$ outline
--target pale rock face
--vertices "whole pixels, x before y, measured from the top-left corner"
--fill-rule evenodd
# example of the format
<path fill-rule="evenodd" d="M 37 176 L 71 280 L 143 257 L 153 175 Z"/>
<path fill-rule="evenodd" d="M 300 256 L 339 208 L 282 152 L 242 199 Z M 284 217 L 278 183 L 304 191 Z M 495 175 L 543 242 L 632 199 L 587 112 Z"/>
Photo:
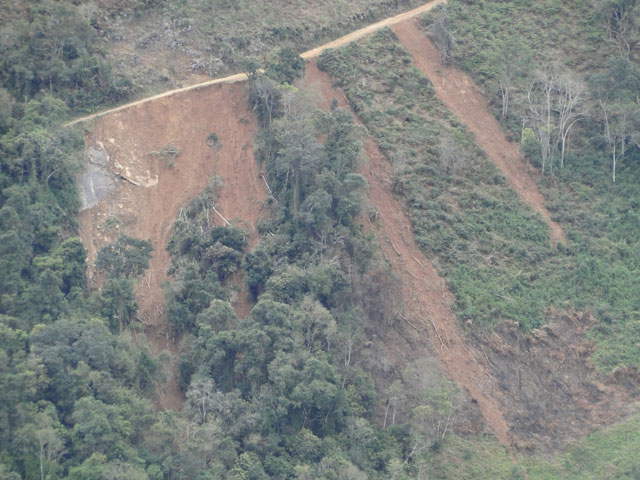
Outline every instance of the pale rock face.
<path fill-rule="evenodd" d="M 106 150 L 98 147 L 89 147 L 86 152 L 86 156 L 87 160 L 84 172 L 80 175 L 79 184 L 80 196 L 82 205 L 81 210 L 93 207 L 96 204 L 116 187 L 116 179 L 114 175 L 109 172 L 109 156 Z"/>

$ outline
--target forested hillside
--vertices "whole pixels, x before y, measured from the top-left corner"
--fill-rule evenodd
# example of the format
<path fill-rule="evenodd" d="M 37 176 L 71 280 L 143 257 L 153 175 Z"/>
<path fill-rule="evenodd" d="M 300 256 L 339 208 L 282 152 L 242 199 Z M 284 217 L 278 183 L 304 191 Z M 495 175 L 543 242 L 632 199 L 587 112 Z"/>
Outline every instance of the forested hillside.
<path fill-rule="evenodd" d="M 521 198 L 463 122 L 438 96 L 432 82 L 392 30 L 386 29 L 357 42 L 323 54 L 317 63 L 344 97 L 320 109 L 336 93 L 307 75 L 299 52 L 370 22 L 420 5 L 412 0 L 287 2 L 134 0 L 85 2 L 42 0 L 0 5 L 0 480 L 35 479 L 272 479 L 639 478 L 640 298 L 640 4 L 634 0 L 451 1 L 414 22 L 440 51 L 439 70 L 462 69 L 476 85 L 509 139 L 516 143 L 555 223 L 564 231 L 566 241 L 550 242 L 549 222 Z M 257 129 L 252 147 L 266 199 L 256 225 L 223 217 L 219 210 L 226 187 L 218 176 L 167 221 L 166 246 L 128 235 L 127 225 L 114 223 L 92 265 L 78 230 L 78 181 L 95 124 L 64 127 L 68 120 L 147 93 L 240 69 L 248 74 L 244 96 Z M 396 275 L 403 252 L 382 235 L 385 212 L 371 198 L 372 155 L 389 165 L 390 179 L 377 178 L 410 221 L 417 251 L 432 264 L 441 284 L 428 286 L 454 318 L 456 339 L 444 338 L 425 310 L 417 325 L 403 301 L 429 290 L 408 287 L 408 275 Z M 152 257 L 160 249 L 171 257 L 159 313 L 167 329 L 168 350 L 160 350 L 139 313 Z M 474 390 L 456 381 L 443 350 L 454 344 L 478 355 L 491 378 L 478 378 L 509 431 L 501 436 Z M 168 176 L 189 163 L 172 143 L 150 154 Z M 225 140 L 213 132 L 200 140 L 214 163 Z M 161 408 L 160 398 L 174 379 L 178 409 Z M 248 146 L 235 146 L 237 159 Z M 242 183 L 233 194 L 242 201 Z"/>

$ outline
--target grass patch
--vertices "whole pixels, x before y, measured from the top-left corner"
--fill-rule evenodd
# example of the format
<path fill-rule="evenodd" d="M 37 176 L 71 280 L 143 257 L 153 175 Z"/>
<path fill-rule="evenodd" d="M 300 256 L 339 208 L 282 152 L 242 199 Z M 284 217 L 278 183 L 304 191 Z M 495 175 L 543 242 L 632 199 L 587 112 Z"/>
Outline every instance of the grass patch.
<path fill-rule="evenodd" d="M 627 178 L 614 188 L 602 181 L 596 182 L 587 165 L 584 174 L 573 175 L 564 190 L 558 186 L 559 174 L 542 187 L 551 199 L 550 206 L 556 217 L 568 228 L 569 246 L 556 249 L 550 248 L 547 228 L 538 215 L 522 204 L 496 169 L 437 98 L 429 81 L 412 66 L 412 60 L 389 29 L 366 40 L 325 54 L 319 64 L 332 75 L 393 166 L 393 189 L 407 202 L 418 245 L 436 264 L 456 296 L 455 309 L 462 320 L 472 319 L 475 326 L 488 327 L 505 318 L 517 320 L 525 331 L 546 324 L 548 308 L 590 310 L 601 320 L 592 332 L 598 343 L 596 361 L 606 370 L 622 364 L 636 366 L 640 365 L 640 348 L 636 345 L 639 331 L 640 292 L 638 224 L 633 204 L 640 198 L 637 186 Z M 456 136 L 460 149 L 468 160 L 454 176 L 442 169 L 440 139 L 444 133 Z M 582 203 L 583 197 L 590 198 L 590 203 Z"/>
<path fill-rule="evenodd" d="M 430 454 L 427 470 L 430 479 L 499 479 L 512 480 L 525 478 L 525 471 L 530 480 L 565 480 L 636 479 L 640 478 L 640 458 L 636 455 L 640 448 L 640 416 L 635 416 L 626 421 L 594 433 L 570 446 L 567 451 L 552 458 L 537 456 L 521 458 L 518 465 L 514 465 L 507 450 L 496 441 L 495 437 L 483 436 L 463 438 L 454 434 L 448 435 L 438 451 Z"/>

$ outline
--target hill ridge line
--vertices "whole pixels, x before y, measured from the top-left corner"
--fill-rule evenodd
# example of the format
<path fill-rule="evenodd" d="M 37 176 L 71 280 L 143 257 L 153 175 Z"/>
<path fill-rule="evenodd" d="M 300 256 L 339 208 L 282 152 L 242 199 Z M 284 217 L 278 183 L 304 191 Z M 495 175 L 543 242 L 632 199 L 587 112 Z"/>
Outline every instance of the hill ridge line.
<path fill-rule="evenodd" d="M 441 4 L 447 3 L 447 0 L 433 0 L 408 11 L 379 21 L 354 31 L 337 39 L 300 54 L 300 57 L 306 60 L 317 57 L 325 50 L 346 45 L 362 38 L 383 28 L 408 20 L 428 11 Z M 133 107 L 184 92 L 221 84 L 235 83 L 247 81 L 248 77 L 246 73 L 238 73 L 171 90 L 116 107 L 89 115 L 78 118 L 64 124 L 64 128 L 95 119 Z"/>

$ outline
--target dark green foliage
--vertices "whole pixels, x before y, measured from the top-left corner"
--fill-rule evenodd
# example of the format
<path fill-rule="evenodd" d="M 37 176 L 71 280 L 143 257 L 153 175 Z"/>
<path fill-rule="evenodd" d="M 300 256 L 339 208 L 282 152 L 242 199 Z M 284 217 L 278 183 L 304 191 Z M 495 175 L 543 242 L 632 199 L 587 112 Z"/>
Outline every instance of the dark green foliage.
<path fill-rule="evenodd" d="M 367 182 L 357 172 L 360 164 L 362 129 L 355 125 L 349 113 L 339 110 L 320 115 L 299 92 L 274 84 L 273 108 L 264 123 L 260 156 L 265 165 L 272 192 L 270 217 L 261 223 L 262 240 L 254 250 L 242 255 L 247 242 L 239 229 L 203 227 L 204 235 L 190 228 L 187 217 L 205 226 L 196 212 L 201 211 L 208 202 L 193 201 L 176 224 L 172 247 L 173 265 L 181 265 L 188 256 L 191 267 L 177 267 L 178 272 L 191 272 L 189 294 L 174 297 L 169 315 L 194 337 L 185 337 L 186 349 L 179 365 L 191 415 L 201 429 L 217 429 L 230 437 L 229 461 L 207 460 L 208 471 L 226 471 L 226 478 L 344 478 L 349 475 L 386 479 L 390 460 L 400 452 L 393 437 L 379 431 L 368 421 L 378 398 L 370 375 L 354 364 L 359 348 L 368 336 L 362 321 L 370 304 L 379 304 L 381 291 L 363 293 L 364 277 L 374 256 L 371 240 L 362 234 L 356 217 L 361 214 L 361 193 Z M 205 285 L 200 270 L 224 281 L 230 265 L 236 265 L 232 252 L 241 257 L 247 285 L 256 303 L 248 317 L 237 319 L 225 297 L 211 285 Z M 211 248 L 212 241 L 216 252 L 226 252 L 226 262 L 206 254 Z M 354 360 L 345 361 L 345 344 Z M 170 289 L 187 283 L 179 277 Z M 251 80 L 254 84 L 268 78 L 257 76 Z M 360 435 L 368 440 L 364 444 L 355 439 Z M 280 103 L 286 96 L 287 108 Z"/>
<path fill-rule="evenodd" d="M 261 249 L 257 249 L 246 254 L 243 261 L 243 268 L 245 272 L 245 280 L 252 296 L 255 301 L 263 289 L 267 280 L 273 272 L 273 268 L 271 260 L 267 252 Z"/>
<path fill-rule="evenodd" d="M 151 242 L 122 235 L 117 241 L 101 249 L 97 256 L 96 265 L 96 269 L 105 273 L 108 277 L 115 278 L 132 278 L 141 275 L 149 266 L 149 261 L 152 249 Z"/>
<path fill-rule="evenodd" d="M 304 76 L 305 66 L 305 62 L 294 49 L 287 47 L 281 47 L 273 53 L 265 69 L 266 75 L 280 84 L 293 84 L 293 81 Z"/>
<path fill-rule="evenodd" d="M 5 87 L 18 98 L 29 97 L 43 90 L 64 98 L 68 105 L 75 110 L 96 106 L 106 102 L 120 101 L 130 94 L 133 85 L 124 78 L 114 78 L 111 74 L 111 69 L 97 49 L 95 30 L 75 5 L 65 2 L 44 1 L 31 6 L 29 18 L 12 23 L 5 28 L 3 36 L 4 40 L 0 48 L 1 68 L 0 80 Z"/>
<path fill-rule="evenodd" d="M 127 326 L 131 323 L 134 318 L 137 311 L 137 304 L 134 297 L 131 279 L 123 278 L 108 278 L 105 282 L 102 292 L 101 300 L 102 304 L 100 312 L 104 318 L 108 320 L 110 330 L 115 333 L 122 331 Z"/>
<path fill-rule="evenodd" d="M 114 278 L 107 280 L 103 295 L 87 296 L 85 276 L 85 250 L 76 234 L 75 216 L 80 205 L 74 179 L 80 168 L 78 152 L 83 146 L 82 132 L 62 126 L 71 111 L 82 111 L 106 101 L 115 102 L 125 97 L 131 85 L 113 78 L 95 45 L 95 33 L 78 6 L 65 2 L 42 2 L 24 4 L 24 18 L 3 25 L 0 55 L 0 257 L 0 478 L 91 478 L 142 478 L 136 446 L 143 432 L 153 420 L 151 406 L 141 395 L 154 389 L 159 364 L 147 346 L 140 343 L 134 346 L 125 329 L 136 310 L 128 279 Z M 128 252 L 114 252 L 123 257 L 107 265 L 112 275 L 137 273 L 144 260 L 129 257 Z M 94 450 L 107 452 L 86 459 Z"/>
<path fill-rule="evenodd" d="M 175 335 L 194 331 L 197 323 L 201 321 L 212 326 L 213 322 L 220 328 L 232 321 L 227 315 L 226 320 L 216 319 L 216 311 L 220 305 L 219 301 L 228 299 L 228 294 L 221 285 L 240 268 L 247 243 L 246 233 L 235 227 L 214 227 L 210 219 L 215 205 L 215 185 L 211 184 L 199 196 L 188 203 L 182 210 L 174 225 L 173 233 L 169 241 L 169 249 L 172 255 L 172 265 L 170 271 L 176 279 L 167 286 L 168 300 L 168 316 Z"/>

